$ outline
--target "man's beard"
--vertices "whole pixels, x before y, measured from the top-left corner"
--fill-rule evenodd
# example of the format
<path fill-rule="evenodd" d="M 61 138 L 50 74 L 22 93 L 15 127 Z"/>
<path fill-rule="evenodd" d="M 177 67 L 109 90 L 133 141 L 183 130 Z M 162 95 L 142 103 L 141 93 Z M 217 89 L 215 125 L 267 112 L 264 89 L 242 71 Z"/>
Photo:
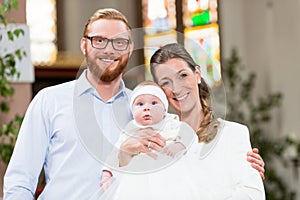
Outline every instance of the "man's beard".
<path fill-rule="evenodd" d="M 116 79 L 119 75 L 123 73 L 127 65 L 129 59 L 129 54 L 125 57 L 121 57 L 119 60 L 119 64 L 118 62 L 117 66 L 113 66 L 114 69 L 111 69 L 111 66 L 109 66 L 106 68 L 105 69 L 100 77 L 100 80 L 104 82 L 110 82 Z"/>
<path fill-rule="evenodd" d="M 129 53 L 127 53 L 126 56 L 122 57 L 119 57 L 118 62 L 119 63 L 114 63 L 111 65 L 117 65 L 115 66 L 108 65 L 102 72 L 101 70 L 97 64 L 88 56 L 87 57 L 87 63 L 88 67 L 92 74 L 100 80 L 104 82 L 110 82 L 114 80 L 122 74 L 126 67 L 129 59 Z"/>

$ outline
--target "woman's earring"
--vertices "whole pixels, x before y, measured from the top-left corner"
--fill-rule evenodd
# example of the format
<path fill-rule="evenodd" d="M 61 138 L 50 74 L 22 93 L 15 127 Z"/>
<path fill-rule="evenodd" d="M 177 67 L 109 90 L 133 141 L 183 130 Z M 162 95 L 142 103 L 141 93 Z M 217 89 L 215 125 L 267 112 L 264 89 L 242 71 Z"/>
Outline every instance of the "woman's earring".
<path fill-rule="evenodd" d="M 198 82 L 198 84 L 201 84 L 201 79 L 199 79 Z"/>

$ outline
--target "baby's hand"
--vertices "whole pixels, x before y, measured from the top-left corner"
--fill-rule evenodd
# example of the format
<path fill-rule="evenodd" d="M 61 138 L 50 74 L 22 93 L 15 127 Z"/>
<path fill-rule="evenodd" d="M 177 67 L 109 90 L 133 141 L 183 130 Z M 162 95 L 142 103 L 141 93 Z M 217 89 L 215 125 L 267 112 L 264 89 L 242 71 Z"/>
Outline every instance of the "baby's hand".
<path fill-rule="evenodd" d="M 183 144 L 179 142 L 174 142 L 176 143 L 173 143 L 164 148 L 163 152 L 162 153 L 167 155 L 173 158 L 185 152 L 186 148 Z"/>
<path fill-rule="evenodd" d="M 103 187 L 112 177 L 112 173 L 111 172 L 107 170 L 103 170 L 102 175 L 101 181 L 100 182 L 100 186 Z"/>

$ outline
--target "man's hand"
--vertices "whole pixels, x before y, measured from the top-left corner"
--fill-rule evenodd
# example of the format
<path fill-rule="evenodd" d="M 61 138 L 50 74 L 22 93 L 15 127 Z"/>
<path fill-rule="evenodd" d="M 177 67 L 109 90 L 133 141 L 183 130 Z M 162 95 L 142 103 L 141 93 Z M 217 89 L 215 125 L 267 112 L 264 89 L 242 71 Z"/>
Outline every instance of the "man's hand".
<path fill-rule="evenodd" d="M 103 170 L 101 179 L 100 184 L 101 188 L 102 187 L 112 178 L 112 173 L 111 172 L 107 170 Z"/>
<path fill-rule="evenodd" d="M 262 179 L 263 181 L 265 178 L 264 174 L 265 170 L 264 168 L 265 164 L 262 158 L 259 154 L 259 150 L 257 148 L 253 148 L 252 151 L 253 152 L 248 152 L 247 155 L 247 162 L 248 160 L 251 164 L 251 166 L 259 172 Z"/>

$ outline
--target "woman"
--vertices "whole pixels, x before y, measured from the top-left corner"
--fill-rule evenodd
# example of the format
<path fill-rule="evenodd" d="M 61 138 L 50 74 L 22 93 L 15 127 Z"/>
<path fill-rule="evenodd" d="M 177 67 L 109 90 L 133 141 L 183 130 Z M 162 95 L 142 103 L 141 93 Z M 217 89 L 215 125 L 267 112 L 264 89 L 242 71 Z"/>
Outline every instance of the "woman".
<path fill-rule="evenodd" d="M 261 186 L 256 188 L 251 181 L 250 177 L 254 176 L 252 180 L 259 178 L 252 173 L 250 168 L 244 160 L 245 151 L 249 150 L 250 146 L 249 133 L 246 127 L 236 123 L 214 118 L 212 109 L 209 104 L 210 98 L 210 90 L 201 75 L 200 68 L 194 61 L 185 49 L 179 44 L 169 44 L 158 50 L 151 58 L 151 72 L 154 79 L 164 90 L 168 98 L 170 104 L 180 116 L 182 121 L 186 122 L 195 130 L 198 137 L 198 144 L 190 151 L 197 151 L 195 155 L 200 156 L 200 160 L 198 164 L 206 165 L 207 169 L 204 173 L 209 173 L 212 168 L 216 170 L 214 173 L 216 175 L 217 171 L 221 174 L 227 171 L 224 169 L 218 171 L 220 167 L 216 166 L 218 164 L 217 160 L 227 162 L 226 158 L 232 153 L 232 162 L 236 161 L 236 171 L 228 170 L 228 172 L 236 173 L 235 177 L 230 175 L 223 177 L 236 178 L 240 178 L 245 187 L 253 187 L 254 190 L 259 190 L 262 198 L 263 186 L 259 179 L 257 181 Z M 244 190 L 242 187 L 237 187 L 235 193 L 231 193 L 232 197 L 236 197 L 236 199 L 245 199 L 250 196 L 251 191 Z M 198 176 L 199 181 L 208 185 L 207 179 L 202 181 L 207 176 Z M 249 177 L 245 177 L 242 173 L 249 171 Z M 239 145 L 235 148 L 230 148 L 234 145 Z M 207 190 L 213 189 L 207 186 Z M 211 179 L 213 177 L 209 176 L 207 178 Z M 222 181 L 217 181 L 222 185 Z M 193 166 L 197 166 L 196 162 Z M 240 165 L 240 171 L 238 165 Z"/>
<path fill-rule="evenodd" d="M 193 60 L 186 50 L 179 44 L 169 44 L 164 46 L 154 53 L 151 59 L 151 72 L 155 81 L 162 87 L 168 99 L 169 103 L 179 115 L 181 120 L 189 124 L 195 131 L 197 136 L 187 153 L 178 161 L 174 164 L 154 173 L 138 175 L 133 174 L 131 178 L 124 179 L 120 179 L 121 187 L 116 189 L 117 199 L 195 199 L 265 199 L 264 188 L 261 177 L 259 175 L 258 171 L 251 167 L 250 163 L 246 161 L 245 154 L 251 150 L 248 128 L 243 125 L 215 118 L 212 109 L 209 104 L 210 100 L 210 90 L 201 75 L 200 68 Z M 161 139 L 152 135 L 145 139 L 141 140 L 134 138 L 130 138 L 120 146 L 119 163 L 121 167 L 126 166 L 135 155 L 140 152 L 148 153 L 146 146 L 157 150 L 164 145 Z M 136 187 L 125 183 L 136 183 Z M 148 180 L 148 185 L 145 185 L 145 176 Z"/>

